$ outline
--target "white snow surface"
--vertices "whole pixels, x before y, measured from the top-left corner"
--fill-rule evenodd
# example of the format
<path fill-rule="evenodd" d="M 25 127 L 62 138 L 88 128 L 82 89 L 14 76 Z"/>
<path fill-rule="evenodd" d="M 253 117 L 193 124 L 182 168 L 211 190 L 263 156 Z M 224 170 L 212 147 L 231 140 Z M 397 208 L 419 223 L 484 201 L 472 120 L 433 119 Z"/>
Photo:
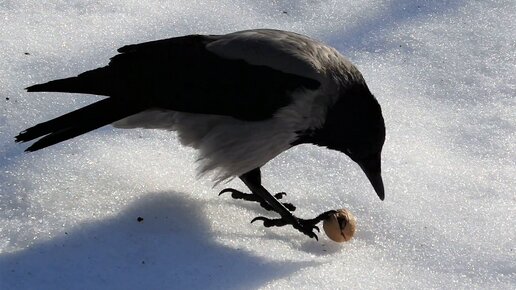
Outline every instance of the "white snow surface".
<path fill-rule="evenodd" d="M 516 289 L 516 20 L 516 2 L 511 0 L 432 1 L 414 0 L 321 1 L 205 0 L 147 1 L 46 0 L 2 0 L 0 8 L 0 289 L 445 289 Z M 277 28 L 305 34 L 334 46 L 358 66 L 382 106 L 388 130 L 383 155 L 383 173 L 387 199 L 381 203 L 360 168 L 343 154 L 312 146 L 301 145 L 278 156 L 263 168 L 265 186 L 274 192 L 287 191 L 286 200 L 298 206 L 297 215 L 308 219 L 326 210 L 346 207 L 356 215 L 359 227 L 353 240 L 343 244 L 332 243 L 322 232 L 318 243 L 289 228 L 267 228 L 248 222 L 257 215 L 275 217 L 254 204 L 217 195 L 225 186 L 246 189 L 238 179 L 214 188 L 209 178 L 196 179 L 196 151 L 181 146 L 174 133 L 155 130 L 124 130 L 108 127 L 31 154 L 22 153 L 27 146 L 14 143 L 14 136 L 21 130 L 100 99 L 94 96 L 53 93 L 26 93 L 23 88 L 36 83 L 66 77 L 106 64 L 122 45 L 194 33 L 224 33 L 253 28 Z"/>

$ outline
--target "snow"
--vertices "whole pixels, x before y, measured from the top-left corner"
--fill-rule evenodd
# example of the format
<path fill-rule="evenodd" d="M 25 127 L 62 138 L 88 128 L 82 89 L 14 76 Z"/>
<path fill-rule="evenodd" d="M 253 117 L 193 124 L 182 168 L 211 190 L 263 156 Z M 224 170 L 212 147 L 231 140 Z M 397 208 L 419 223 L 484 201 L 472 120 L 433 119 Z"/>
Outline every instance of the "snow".
<path fill-rule="evenodd" d="M 0 289 L 291 289 L 379 288 L 516 289 L 516 149 L 516 36 L 515 1 L 405 1 L 401 0 L 337 1 L 228 1 L 177 1 L 9 0 L 0 2 L 0 278 Z M 148 130 L 119 130 L 108 127 L 35 153 L 23 154 L 24 145 L 15 144 L 13 137 L 23 129 L 99 99 L 93 96 L 46 93 L 25 93 L 24 86 L 72 75 L 106 64 L 118 47 L 133 43 L 193 33 L 224 33 L 263 26 L 300 32 L 335 46 L 359 67 L 382 106 L 387 127 L 387 139 L 382 156 L 387 200 L 381 202 L 357 165 L 339 153 L 303 144 L 284 153 L 263 168 L 265 186 L 274 192 L 288 191 L 286 200 L 298 206 L 297 215 L 308 218 L 330 209 L 346 207 L 359 219 L 355 239 L 338 245 L 321 233 L 319 242 L 309 239 L 290 228 L 265 228 L 248 222 L 257 215 L 273 216 L 256 205 L 216 195 L 225 186 L 246 189 L 238 180 L 213 188 L 210 179 L 195 180 L 195 150 L 181 147 L 173 133 Z"/>

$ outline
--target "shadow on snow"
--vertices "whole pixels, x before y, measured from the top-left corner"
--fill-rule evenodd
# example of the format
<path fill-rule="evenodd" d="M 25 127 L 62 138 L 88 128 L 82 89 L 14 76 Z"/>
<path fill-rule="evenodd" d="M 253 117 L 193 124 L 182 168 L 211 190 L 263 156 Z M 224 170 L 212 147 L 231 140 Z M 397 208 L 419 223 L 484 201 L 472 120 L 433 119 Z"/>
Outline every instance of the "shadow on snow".
<path fill-rule="evenodd" d="M 44 242 L 36 244 L 18 252 L 3 254 L 0 258 L 0 279 L 3 289 L 166 289 L 246 289 L 258 287 L 266 282 L 288 275 L 312 264 L 309 263 L 278 262 L 269 262 L 242 250 L 227 247 L 219 244 L 213 240 L 209 227 L 204 222 L 202 207 L 198 202 L 191 202 L 179 193 L 150 193 L 112 218 L 84 224 Z M 142 217 L 144 221 L 138 222 L 137 217 Z"/>

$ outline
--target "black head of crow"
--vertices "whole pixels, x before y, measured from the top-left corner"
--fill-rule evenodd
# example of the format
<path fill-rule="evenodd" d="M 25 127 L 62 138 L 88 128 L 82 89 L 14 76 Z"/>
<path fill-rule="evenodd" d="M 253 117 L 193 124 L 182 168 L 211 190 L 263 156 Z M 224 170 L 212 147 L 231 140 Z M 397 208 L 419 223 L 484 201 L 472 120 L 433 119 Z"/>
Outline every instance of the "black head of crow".
<path fill-rule="evenodd" d="M 360 165 L 380 198 L 385 198 L 381 174 L 380 157 L 385 137 L 385 128 L 380 106 L 369 90 L 360 71 L 334 49 L 309 38 L 295 33 L 275 30 L 260 29 L 232 33 L 224 35 L 192 35 L 126 46 L 119 49 L 120 53 L 111 59 L 109 65 L 85 72 L 77 76 L 28 87 L 28 92 L 63 92 L 93 94 L 107 96 L 103 100 L 25 130 L 15 137 L 17 142 L 24 142 L 40 138 L 26 150 L 34 151 L 80 135 L 108 124 L 121 128 L 153 128 L 177 131 L 179 139 L 183 144 L 199 149 L 200 174 L 210 172 L 217 182 L 237 176 L 251 189 L 249 194 L 227 188 L 220 193 L 231 192 L 233 198 L 260 202 L 262 206 L 278 213 L 281 218 L 273 219 L 258 217 L 253 220 L 263 220 L 265 227 L 291 225 L 308 236 L 317 238 L 314 232 L 315 224 L 326 217 L 331 211 L 322 214 L 312 219 L 301 219 L 292 215 L 294 205 L 279 202 L 283 194 L 272 195 L 262 186 L 260 168 L 275 156 L 297 144 L 310 143 L 343 152 Z"/>

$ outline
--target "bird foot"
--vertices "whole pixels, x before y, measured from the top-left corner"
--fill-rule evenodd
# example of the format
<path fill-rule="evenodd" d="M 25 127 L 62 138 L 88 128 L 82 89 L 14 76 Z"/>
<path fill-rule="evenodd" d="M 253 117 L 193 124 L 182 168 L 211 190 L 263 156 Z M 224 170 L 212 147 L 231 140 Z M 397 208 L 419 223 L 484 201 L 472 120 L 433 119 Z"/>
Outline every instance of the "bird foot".
<path fill-rule="evenodd" d="M 262 208 L 263 208 L 269 211 L 274 211 L 274 209 L 264 200 L 259 196 L 255 194 L 251 193 L 252 194 L 244 193 L 235 189 L 230 188 L 226 188 L 219 193 L 219 196 L 223 194 L 228 192 L 231 193 L 231 197 L 235 199 L 242 199 L 242 200 L 258 202 Z M 281 203 L 290 211 L 295 211 L 296 207 L 293 204 L 289 203 Z M 278 200 L 283 198 L 283 196 L 287 196 L 285 192 L 281 192 L 273 195 Z"/>
<path fill-rule="evenodd" d="M 287 225 L 291 225 L 297 230 L 311 238 L 318 240 L 318 236 L 314 231 L 320 232 L 319 228 L 316 224 L 328 218 L 328 217 L 336 211 L 332 210 L 321 214 L 316 217 L 312 219 L 301 219 L 294 216 L 290 218 L 286 218 L 284 217 L 276 219 L 272 219 L 261 216 L 255 218 L 250 222 L 252 223 L 258 220 L 263 221 L 263 225 L 268 228 L 273 226 L 280 227 Z"/>

